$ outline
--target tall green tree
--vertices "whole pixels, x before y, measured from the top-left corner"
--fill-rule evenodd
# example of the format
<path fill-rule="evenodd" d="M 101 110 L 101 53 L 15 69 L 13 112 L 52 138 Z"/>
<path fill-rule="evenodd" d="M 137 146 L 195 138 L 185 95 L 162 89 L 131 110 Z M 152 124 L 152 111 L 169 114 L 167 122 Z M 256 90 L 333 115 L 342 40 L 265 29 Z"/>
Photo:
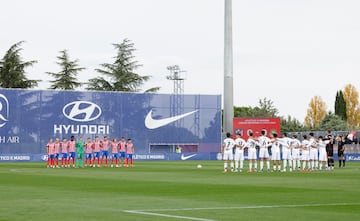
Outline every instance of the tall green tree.
<path fill-rule="evenodd" d="M 347 124 L 346 120 L 341 119 L 341 117 L 331 112 L 328 112 L 322 121 L 318 129 L 319 130 L 323 130 L 323 131 L 327 130 L 336 131 L 344 131 L 348 130 Z"/>
<path fill-rule="evenodd" d="M 60 51 L 60 55 L 58 57 L 57 55 L 58 62 L 56 62 L 60 67 L 60 71 L 56 73 L 52 72 L 45 72 L 55 78 L 55 80 L 49 81 L 53 84 L 50 87 L 50 89 L 58 89 L 69 90 L 73 90 L 78 87 L 81 86 L 81 83 L 77 81 L 76 77 L 78 73 L 79 72 L 85 69 L 86 68 L 80 67 L 79 68 L 79 63 L 78 65 L 79 60 L 70 60 L 67 50 L 62 50 L 64 51 Z"/>
<path fill-rule="evenodd" d="M 135 56 L 133 55 L 136 50 L 133 43 L 129 39 L 124 39 L 122 43 L 113 45 L 117 53 L 114 59 L 113 63 L 105 63 L 101 64 L 101 68 L 95 70 L 99 73 L 105 77 L 90 78 L 87 89 L 90 90 L 119 91 L 134 92 L 138 92 L 143 84 L 149 80 L 151 76 L 142 76 L 135 72 L 141 65 L 135 60 Z M 159 86 L 146 90 L 146 92 L 155 92 L 159 90 Z"/>
<path fill-rule="evenodd" d="M 338 90 L 340 91 L 337 91 L 335 101 L 335 115 L 339 116 L 341 119 L 346 121 L 347 119 L 347 114 L 346 103 L 343 94 L 342 90 Z"/>
<path fill-rule="evenodd" d="M 38 62 L 34 60 L 30 61 L 23 61 L 21 54 L 22 49 L 21 46 L 25 41 L 21 41 L 11 46 L 0 61 L 0 87 L 5 88 L 32 88 L 38 85 L 39 80 L 29 80 L 26 76 L 25 69 Z"/>

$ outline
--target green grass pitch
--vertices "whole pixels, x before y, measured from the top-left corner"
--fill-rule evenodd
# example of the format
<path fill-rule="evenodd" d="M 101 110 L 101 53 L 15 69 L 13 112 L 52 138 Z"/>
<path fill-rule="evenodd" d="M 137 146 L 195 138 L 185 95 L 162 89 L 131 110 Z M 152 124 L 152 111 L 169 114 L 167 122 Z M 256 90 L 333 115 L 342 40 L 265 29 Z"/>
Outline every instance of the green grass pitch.
<path fill-rule="evenodd" d="M 319 220 L 360 220 L 360 163 L 347 163 L 346 168 L 336 168 L 334 172 L 295 173 L 222 173 L 222 161 L 136 161 L 135 168 L 89 168 L 51 169 L 45 168 L 44 163 L 0 163 L 0 221 L 7 221 L 42 221 L 72 220 L 81 221 L 160 220 L 197 220 L 201 221 L 224 220 L 272 220 L 276 221 Z M 196 164 L 203 164 L 203 169 L 197 169 Z"/>

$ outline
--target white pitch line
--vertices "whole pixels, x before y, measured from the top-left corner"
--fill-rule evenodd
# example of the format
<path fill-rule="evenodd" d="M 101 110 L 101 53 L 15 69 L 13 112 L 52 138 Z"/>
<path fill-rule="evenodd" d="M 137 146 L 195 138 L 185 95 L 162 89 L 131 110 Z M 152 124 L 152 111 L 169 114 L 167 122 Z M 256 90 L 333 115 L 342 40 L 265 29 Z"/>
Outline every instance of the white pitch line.
<path fill-rule="evenodd" d="M 174 218 L 179 219 L 193 220 L 198 221 L 216 221 L 214 220 L 202 218 L 200 218 L 185 216 L 169 215 L 167 214 L 157 213 L 141 211 L 129 210 L 124 210 L 123 212 L 131 213 L 135 214 L 146 215 L 162 217 Z"/>
<path fill-rule="evenodd" d="M 159 209 L 154 209 L 134 210 L 128 210 L 127 212 L 152 212 L 171 211 L 185 211 L 206 210 L 220 210 L 241 209 L 251 209 L 272 208 L 285 208 L 306 207 L 311 207 L 332 206 L 343 206 L 356 205 L 360 205 L 360 203 L 330 203 L 328 204 L 303 204 L 283 205 L 260 205 L 256 206 L 256 205 L 229 207 L 216 207 L 196 208 L 179 208 Z"/>

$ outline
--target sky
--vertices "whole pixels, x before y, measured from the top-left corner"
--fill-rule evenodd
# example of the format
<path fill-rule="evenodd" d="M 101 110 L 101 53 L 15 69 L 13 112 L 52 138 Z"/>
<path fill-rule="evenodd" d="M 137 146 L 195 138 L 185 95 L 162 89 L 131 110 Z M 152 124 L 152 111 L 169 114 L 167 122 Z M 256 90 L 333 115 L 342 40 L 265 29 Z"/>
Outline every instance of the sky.
<path fill-rule="evenodd" d="M 61 50 L 67 49 L 71 60 L 79 59 L 79 65 L 87 69 L 79 73 L 78 77 L 81 82 L 100 75 L 93 70 L 103 63 L 111 63 L 115 53 L 112 43 L 120 43 L 126 38 L 131 40 L 136 46 L 135 58 L 142 66 L 136 71 L 142 75 L 152 75 L 151 79 L 144 85 L 143 89 L 160 86 L 160 93 L 173 93 L 173 83 L 165 78 L 169 73 L 167 66 L 178 65 L 183 71 L 185 94 L 223 94 L 224 14 L 224 0 L 50 0 L 2 0 L 0 18 L 0 58 L 14 43 L 24 40 L 22 55 L 25 60 L 35 60 L 39 61 L 33 67 L 26 69 L 28 79 L 42 79 L 39 85 L 40 90 L 49 88 L 51 77 L 44 72 L 58 72 L 59 68 L 56 63 L 56 58 Z M 234 106 L 257 106 L 260 99 L 265 97 L 273 101 L 282 116 L 293 116 L 303 123 L 311 97 L 321 96 L 327 105 L 329 111 L 333 111 L 336 91 L 351 83 L 360 91 L 360 0 L 233 0 L 233 44 Z"/>

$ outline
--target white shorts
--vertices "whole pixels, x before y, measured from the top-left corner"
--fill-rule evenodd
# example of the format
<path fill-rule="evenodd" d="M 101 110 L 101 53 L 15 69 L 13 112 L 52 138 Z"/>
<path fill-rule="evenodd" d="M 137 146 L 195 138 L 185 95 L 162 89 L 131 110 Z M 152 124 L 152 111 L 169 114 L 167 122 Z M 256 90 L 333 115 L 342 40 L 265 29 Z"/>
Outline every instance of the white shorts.
<path fill-rule="evenodd" d="M 318 160 L 318 150 L 315 148 L 310 148 L 310 155 L 309 159 L 312 160 Z"/>
<path fill-rule="evenodd" d="M 275 161 L 276 160 L 280 160 L 280 151 L 274 151 L 276 152 L 272 151 L 272 153 L 271 160 Z"/>
<path fill-rule="evenodd" d="M 283 152 L 282 159 L 285 160 L 291 160 L 292 159 L 291 154 L 291 153 L 290 149 L 286 148 L 283 148 Z"/>
<path fill-rule="evenodd" d="M 300 149 L 293 149 L 292 152 L 292 159 L 295 160 L 300 159 Z"/>
<path fill-rule="evenodd" d="M 320 149 L 319 152 L 319 161 L 327 161 L 327 156 L 326 149 Z"/>
<path fill-rule="evenodd" d="M 259 153 L 259 158 L 269 158 L 269 153 L 267 148 L 260 148 Z"/>
<path fill-rule="evenodd" d="M 308 161 L 309 159 L 309 150 L 302 150 L 301 160 L 304 161 Z"/>
<path fill-rule="evenodd" d="M 234 161 L 244 160 L 244 152 L 245 151 L 236 149 L 234 159 L 236 160 Z"/>
<path fill-rule="evenodd" d="M 233 154 L 233 152 L 231 151 L 226 151 L 228 152 L 224 152 L 223 156 L 223 160 L 233 160 L 234 159 Z"/>
<path fill-rule="evenodd" d="M 251 160 L 256 160 L 257 158 L 256 153 L 256 149 L 254 148 L 249 148 L 248 151 L 248 159 Z"/>

